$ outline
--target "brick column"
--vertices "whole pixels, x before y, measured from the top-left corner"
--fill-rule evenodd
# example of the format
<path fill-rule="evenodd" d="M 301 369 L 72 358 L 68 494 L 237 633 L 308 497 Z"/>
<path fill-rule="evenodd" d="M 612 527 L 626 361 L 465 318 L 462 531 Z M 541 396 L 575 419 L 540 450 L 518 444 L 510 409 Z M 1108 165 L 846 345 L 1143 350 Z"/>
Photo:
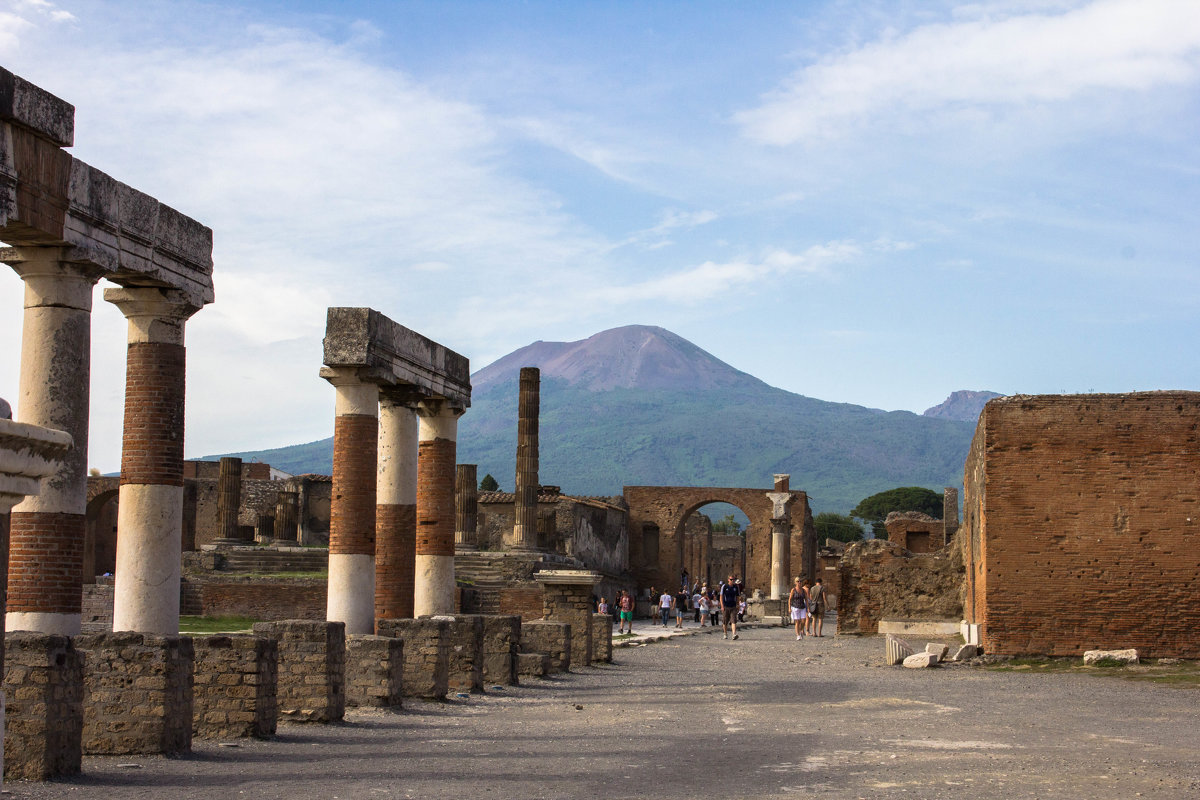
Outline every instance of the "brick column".
<path fill-rule="evenodd" d="M 114 288 L 104 290 L 105 300 L 117 306 L 128 320 L 127 373 L 115 577 L 114 630 L 171 635 L 178 633 L 182 537 L 185 376 L 184 327 L 187 319 L 198 310 L 175 291 L 152 288 Z"/>
<path fill-rule="evenodd" d="M 413 614 L 415 569 L 418 438 L 418 422 L 415 406 L 416 398 L 408 392 L 386 389 L 381 391 L 378 454 L 378 494 L 376 512 L 376 576 L 375 619 L 411 618 Z"/>
<path fill-rule="evenodd" d="M 529 550 L 537 549 L 537 509 L 539 453 L 540 369 L 533 367 L 524 367 L 520 369 L 518 408 L 518 435 L 515 482 L 515 519 L 512 545 L 514 549 Z"/>
<path fill-rule="evenodd" d="M 296 492 L 284 490 L 278 493 L 272 536 L 272 544 L 294 546 L 298 544 L 298 496 Z"/>
<path fill-rule="evenodd" d="M 433 400 L 422 403 L 419 409 L 419 446 L 416 515 L 416 531 L 414 605 L 414 616 L 449 614 L 454 612 L 455 589 L 454 566 L 454 498 L 457 418 L 463 411 L 444 401 Z"/>
<path fill-rule="evenodd" d="M 40 493 L 19 503 L 11 513 L 7 629 L 74 635 L 80 633 L 89 418 L 90 348 L 90 320 L 93 288 L 100 274 L 86 266 L 65 261 L 70 248 L 24 247 L 0 249 L 0 260 L 9 264 L 24 281 L 24 307 L 18 405 L 18 421 L 64 431 L 72 437 L 75 447 L 66 454 L 58 471 L 42 483 Z"/>
<path fill-rule="evenodd" d="M 459 464 L 456 469 L 455 492 L 455 550 L 474 551 L 477 546 L 478 494 L 477 465 L 469 464 Z"/>
<path fill-rule="evenodd" d="M 344 622 L 346 634 L 369 634 L 374 633 L 376 472 L 378 432 L 378 388 L 375 384 L 361 381 L 355 369 L 338 369 L 325 367 L 320 374 L 334 385 L 336 394 L 327 614 L 328 622 Z"/>

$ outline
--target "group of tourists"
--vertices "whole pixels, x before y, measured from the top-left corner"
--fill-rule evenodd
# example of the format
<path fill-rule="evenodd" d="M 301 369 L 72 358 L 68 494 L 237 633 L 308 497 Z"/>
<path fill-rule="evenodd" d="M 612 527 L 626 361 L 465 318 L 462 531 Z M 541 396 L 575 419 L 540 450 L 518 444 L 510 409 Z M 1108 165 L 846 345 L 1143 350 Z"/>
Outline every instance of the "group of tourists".
<path fill-rule="evenodd" d="M 795 628 L 796 640 L 799 641 L 807 635 L 822 636 L 823 620 L 826 608 L 826 598 L 821 578 L 817 578 L 815 584 L 811 585 L 809 581 L 796 577 L 788 599 L 791 616 Z"/>

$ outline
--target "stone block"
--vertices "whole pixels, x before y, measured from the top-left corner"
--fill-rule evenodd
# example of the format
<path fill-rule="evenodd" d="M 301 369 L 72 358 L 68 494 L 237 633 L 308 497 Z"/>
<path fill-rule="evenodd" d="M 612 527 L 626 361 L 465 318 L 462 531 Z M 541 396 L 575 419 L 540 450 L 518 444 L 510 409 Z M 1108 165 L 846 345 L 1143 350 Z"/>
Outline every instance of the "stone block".
<path fill-rule="evenodd" d="M 8 634 L 5 639 L 3 688 L 7 699 L 4 738 L 4 777 L 9 779 L 42 780 L 78 774 L 81 770 L 83 714 L 83 657 L 67 636 L 18 632 Z"/>
<path fill-rule="evenodd" d="M 344 623 L 306 620 L 287 620 L 255 623 L 254 634 L 275 640 L 278 650 L 278 706 L 280 715 L 292 721 L 325 723 L 343 720 L 346 700 L 346 651 Z"/>
<path fill-rule="evenodd" d="M 594 614 L 592 618 L 592 636 L 593 640 L 592 657 L 592 662 L 612 662 L 613 642 L 613 631 L 612 616 L 608 614 Z"/>
<path fill-rule="evenodd" d="M 193 736 L 212 739 L 247 737 L 267 738 L 275 735 L 278 718 L 278 642 L 263 635 L 223 635 L 198 636 L 193 639 L 196 657 L 193 687 Z"/>
<path fill-rule="evenodd" d="M 193 726 L 193 692 L 194 646 L 190 636 L 161 636 L 130 632 L 118 632 L 75 636 L 74 645 L 85 657 L 83 704 L 83 750 L 85 754 L 154 754 L 175 755 L 190 752 Z"/>
<path fill-rule="evenodd" d="M 517 685 L 518 681 L 517 653 L 519 649 L 521 633 L 521 617 L 516 615 L 483 615 L 484 634 L 483 677 L 484 684 Z"/>
<path fill-rule="evenodd" d="M 474 614 L 465 614 L 447 618 L 449 622 L 448 663 L 448 686 L 450 691 L 465 692 L 482 692 L 484 688 L 483 670 L 484 648 L 484 620 L 482 615 Z"/>
<path fill-rule="evenodd" d="M 380 707 L 397 708 L 401 706 L 403 692 L 404 640 L 386 636 L 352 635 L 347 637 L 346 648 L 346 705 L 354 707 Z"/>
<path fill-rule="evenodd" d="M 532 652 L 523 652 L 516 655 L 517 670 L 520 676 L 544 677 L 551 672 L 550 656 L 544 653 Z"/>
<path fill-rule="evenodd" d="M 395 637 L 404 641 L 403 654 L 403 696 L 436 699 L 443 699 L 449 690 L 450 618 L 425 617 L 418 619 L 381 619 L 376 622 L 377 633 L 381 636 Z"/>
<path fill-rule="evenodd" d="M 891 634 L 887 634 L 885 642 L 885 661 L 887 665 L 892 666 L 902 663 L 906 657 L 913 655 L 916 651 L 914 647 L 907 641 Z"/>
<path fill-rule="evenodd" d="M 927 652 L 918 652 L 905 658 L 902 663 L 905 668 L 923 668 L 936 666 L 939 662 L 938 654 L 925 651 Z"/>
<path fill-rule="evenodd" d="M 74 106 L 18 76 L 0 67 L 0 121 L 12 122 L 32 132 L 39 137 L 59 147 L 72 147 L 73 141 Z"/>
<path fill-rule="evenodd" d="M 1139 664 L 1139 658 L 1138 651 L 1135 649 L 1126 649 L 1122 650 L 1092 650 L 1084 652 L 1083 661 L 1084 665 L 1091 665 L 1103 660 L 1109 660 L 1123 663 L 1124 664 Z"/>
<path fill-rule="evenodd" d="M 962 644 L 956 651 L 951 660 L 954 661 L 964 661 L 978 656 L 981 652 L 979 646 L 975 644 Z"/>
<path fill-rule="evenodd" d="M 939 661 L 944 661 L 947 656 L 949 647 L 946 643 L 926 643 L 925 651 L 936 655 Z"/>
<path fill-rule="evenodd" d="M 521 630 L 521 649 L 525 652 L 543 653 L 550 658 L 549 672 L 564 672 L 569 670 L 572 662 L 572 627 L 569 623 L 541 620 L 523 623 Z"/>

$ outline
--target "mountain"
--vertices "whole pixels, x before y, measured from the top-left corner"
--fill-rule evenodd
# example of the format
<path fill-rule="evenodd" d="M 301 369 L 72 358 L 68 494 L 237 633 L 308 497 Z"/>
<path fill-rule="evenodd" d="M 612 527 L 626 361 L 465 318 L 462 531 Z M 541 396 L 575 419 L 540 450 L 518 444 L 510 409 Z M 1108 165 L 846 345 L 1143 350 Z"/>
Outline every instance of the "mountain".
<path fill-rule="evenodd" d="M 986 403 L 992 399 L 1003 395 L 989 391 L 981 391 L 962 390 L 953 392 L 943 403 L 923 411 L 923 416 L 936 418 L 947 419 L 976 423 Z"/>
<path fill-rule="evenodd" d="M 772 473 L 789 472 L 792 487 L 808 492 L 815 510 L 846 511 L 872 493 L 899 486 L 958 487 L 975 423 L 818 400 L 778 389 L 738 370 L 667 330 L 646 326 L 629 326 L 606 331 L 579 342 L 536 342 L 490 364 L 473 374 L 472 408 L 460 419 L 458 461 L 477 464 L 480 476 L 489 473 L 511 491 L 515 465 L 518 372 L 521 366 L 541 367 L 540 479 L 574 495 L 613 495 L 626 485 L 770 486 Z M 237 455 L 267 462 L 287 472 L 331 472 L 332 439 L 307 444 Z"/>

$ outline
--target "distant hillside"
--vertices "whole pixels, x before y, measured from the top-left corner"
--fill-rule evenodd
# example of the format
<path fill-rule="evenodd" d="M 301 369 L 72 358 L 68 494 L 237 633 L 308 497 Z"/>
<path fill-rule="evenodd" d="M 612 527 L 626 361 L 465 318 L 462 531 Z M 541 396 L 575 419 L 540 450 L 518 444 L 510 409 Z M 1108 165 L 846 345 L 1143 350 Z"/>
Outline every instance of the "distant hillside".
<path fill-rule="evenodd" d="M 942 403 L 924 411 L 922 416 L 976 423 L 983 408 L 989 400 L 1003 395 L 989 391 L 979 391 L 962 390 L 954 392 Z"/>
<path fill-rule="evenodd" d="M 460 421 L 458 459 L 495 476 L 503 488 L 511 490 L 514 476 L 518 373 L 521 366 L 541 367 L 540 480 L 574 494 L 605 495 L 619 493 L 623 485 L 653 484 L 769 487 L 772 473 L 790 472 L 793 487 L 809 492 L 816 510 L 847 511 L 865 496 L 896 486 L 919 485 L 935 489 L 959 485 L 974 423 L 816 400 L 772 387 L 732 367 L 669 331 L 641 325 L 607 331 L 576 343 L 534 343 L 478 371 L 473 377 L 472 407 Z M 331 472 L 332 439 L 302 445 L 235 455 L 265 461 L 287 472 Z"/>

